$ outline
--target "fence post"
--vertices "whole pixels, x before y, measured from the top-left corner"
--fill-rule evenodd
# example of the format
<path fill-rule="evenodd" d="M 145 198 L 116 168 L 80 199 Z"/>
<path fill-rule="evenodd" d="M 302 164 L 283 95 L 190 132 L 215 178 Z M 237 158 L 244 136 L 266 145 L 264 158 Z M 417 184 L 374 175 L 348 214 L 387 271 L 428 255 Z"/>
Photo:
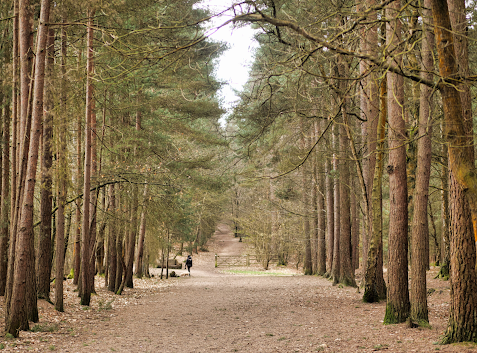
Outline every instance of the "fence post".
<path fill-rule="evenodd" d="M 246 265 L 247 267 L 250 266 L 250 256 L 248 253 L 246 256 Z"/>
<path fill-rule="evenodd" d="M 218 266 L 218 262 L 217 259 L 218 257 L 216 253 L 215 255 L 215 268 L 219 267 Z"/>

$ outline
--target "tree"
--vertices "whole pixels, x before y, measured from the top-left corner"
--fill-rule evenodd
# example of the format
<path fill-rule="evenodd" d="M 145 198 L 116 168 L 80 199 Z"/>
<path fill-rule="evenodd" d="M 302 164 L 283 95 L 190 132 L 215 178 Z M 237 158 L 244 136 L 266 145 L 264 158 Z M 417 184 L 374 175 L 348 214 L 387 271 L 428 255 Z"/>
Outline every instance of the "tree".
<path fill-rule="evenodd" d="M 386 311 L 384 322 L 388 324 L 403 322 L 408 318 L 410 309 L 408 285 L 408 241 L 407 237 L 408 227 L 406 156 L 405 144 L 407 139 L 405 125 L 403 117 L 404 95 L 404 82 L 403 77 L 394 73 L 387 73 L 387 90 L 389 125 L 389 160 L 387 170 L 389 177 L 390 208 L 389 229 L 389 252 L 388 275 L 387 298 Z M 386 17 L 392 19 L 387 23 L 386 30 L 389 51 L 394 52 L 399 48 L 398 44 L 400 40 L 401 28 L 400 20 L 398 18 L 400 7 L 399 2 L 395 2 L 386 8 Z M 399 66 L 402 58 L 396 55 L 391 59 Z"/>
<path fill-rule="evenodd" d="M 92 143 L 92 128 L 93 102 L 93 86 L 92 82 L 93 66 L 93 19 L 94 11 L 90 9 L 88 13 L 87 40 L 87 65 L 86 96 L 85 128 L 84 132 L 85 138 L 84 176 L 83 193 L 83 212 L 82 235 L 81 260 L 81 287 L 80 296 L 82 305 L 89 305 L 91 296 L 91 285 L 93 280 L 90 269 L 91 255 L 91 244 L 90 208 L 91 196 L 90 187 L 91 183 Z"/>
<path fill-rule="evenodd" d="M 450 184 L 451 236 L 450 242 L 451 296 L 449 323 L 443 341 L 447 343 L 475 340 L 476 324 L 475 318 L 476 306 L 475 294 L 476 290 L 476 274 L 474 270 L 476 258 L 475 244 L 471 219 L 471 210 L 475 210 L 475 180 L 474 163 L 471 157 L 473 152 L 468 143 L 469 138 L 465 124 L 461 102 L 461 98 L 456 86 L 455 78 L 458 72 L 455 57 L 451 24 L 447 1 L 431 0 L 439 66 L 439 71 L 444 81 L 440 86 L 444 110 L 445 128 L 445 134 L 448 145 L 449 162 L 451 175 Z"/>
<path fill-rule="evenodd" d="M 35 67 L 35 82 L 33 90 L 33 102 L 31 135 L 29 141 L 28 167 L 26 172 L 25 185 L 19 222 L 17 240 L 15 244 L 15 258 L 11 296 L 10 307 L 6 317 L 5 331 L 17 337 L 20 329 L 28 329 L 29 321 L 38 321 L 38 310 L 36 300 L 36 289 L 34 263 L 33 209 L 33 204 L 39 144 L 43 111 L 43 98 L 46 46 L 48 35 L 47 24 L 49 20 L 50 0 L 42 0 L 41 5 L 37 49 Z M 24 26 L 20 25 L 23 30 L 27 30 L 25 34 L 20 36 L 20 46 L 28 51 L 27 45 L 29 33 L 29 24 L 28 13 L 25 8 L 29 5 L 28 1 L 20 1 L 20 22 L 24 21 Z"/>
<path fill-rule="evenodd" d="M 432 109 L 432 88 L 421 84 L 419 120 L 419 132 L 416 180 L 416 185 L 414 199 L 414 213 L 411 240 L 411 317 L 416 320 L 421 321 L 428 321 L 426 271 L 428 258 L 424 244 L 429 243 L 429 226 L 427 213 L 429 197 L 428 196 L 431 165 L 431 147 L 432 125 L 431 117 Z M 432 81 L 433 61 L 432 57 L 433 37 L 429 27 L 424 23 L 422 27 L 423 31 L 421 48 L 422 64 L 421 72 L 424 78 Z M 424 2 L 423 18 L 431 19 L 430 1 Z"/>

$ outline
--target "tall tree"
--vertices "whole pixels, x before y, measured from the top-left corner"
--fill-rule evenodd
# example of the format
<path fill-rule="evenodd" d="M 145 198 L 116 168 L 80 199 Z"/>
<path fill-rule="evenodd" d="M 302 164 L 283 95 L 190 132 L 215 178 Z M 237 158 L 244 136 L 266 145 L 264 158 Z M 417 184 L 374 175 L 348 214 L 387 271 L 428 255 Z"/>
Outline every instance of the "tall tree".
<path fill-rule="evenodd" d="M 38 298 L 50 300 L 50 281 L 52 265 L 52 215 L 53 195 L 52 191 L 53 177 L 52 173 L 53 159 L 53 91 L 54 85 L 52 79 L 52 74 L 54 62 L 54 43 L 51 43 L 49 38 L 48 47 L 48 55 L 45 70 L 46 80 L 47 84 L 45 88 L 43 131 L 41 137 L 42 138 L 41 171 L 40 219 L 41 221 L 38 243 L 37 262 L 36 262 Z"/>
<path fill-rule="evenodd" d="M 60 112 L 61 118 L 58 125 L 58 139 L 57 156 L 58 160 L 57 183 L 57 195 L 58 209 L 56 219 L 56 253 L 55 265 L 56 269 L 55 280 L 55 309 L 60 312 L 64 311 L 64 307 L 63 296 L 64 296 L 63 283 L 65 256 L 65 208 L 66 204 L 68 176 L 67 172 L 68 168 L 67 161 L 67 114 L 66 78 L 67 50 L 67 37 L 66 30 L 62 27 L 61 34 L 61 79 L 62 87 Z M 66 21 L 65 15 L 63 14 L 62 22 L 65 23 Z M 50 36 L 54 38 L 54 31 Z"/>
<path fill-rule="evenodd" d="M 88 13 L 87 38 L 87 61 L 86 65 L 87 69 L 86 88 L 86 97 L 85 128 L 84 132 L 85 138 L 84 176 L 83 193 L 83 211 L 82 234 L 81 261 L 81 290 L 80 295 L 81 301 L 81 305 L 89 305 L 91 297 L 91 283 L 92 281 L 90 267 L 91 260 L 90 247 L 91 236 L 90 227 L 90 213 L 91 193 L 90 189 L 91 181 L 92 148 L 91 144 L 92 134 L 93 94 L 93 85 L 92 81 L 93 69 L 93 19 L 94 11 L 90 9 Z"/>
<path fill-rule="evenodd" d="M 389 163 L 387 167 L 389 178 L 390 209 L 389 226 L 389 252 L 388 275 L 387 300 L 384 322 L 388 324 L 403 322 L 409 317 L 410 307 L 408 284 L 408 225 L 406 159 L 406 129 L 404 119 L 404 78 L 396 73 L 387 73 L 389 132 Z M 397 54 L 401 36 L 400 5 L 397 1 L 390 4 L 386 9 L 386 16 L 389 21 L 386 27 L 387 44 L 393 61 L 399 66 L 403 57 Z"/>
<path fill-rule="evenodd" d="M 477 210 L 476 204 L 477 194 L 473 156 L 473 149 L 469 143 L 469 136 L 463 112 L 460 94 L 455 79 L 458 73 L 453 42 L 452 29 L 447 2 L 440 0 L 431 0 L 439 65 L 439 71 L 444 81 L 439 87 L 443 99 L 445 127 L 445 135 L 448 148 L 450 171 L 450 210 L 451 214 L 450 249 L 450 268 L 451 288 L 450 315 L 447 329 L 443 341 L 445 343 L 476 340 L 477 324 L 476 319 L 476 292 L 477 280 L 475 271 L 476 251 L 471 216 L 471 211 Z"/>
<path fill-rule="evenodd" d="M 419 134 L 415 193 L 414 198 L 414 213 L 411 240 L 411 317 L 416 320 L 421 321 L 428 321 L 426 273 L 428 259 L 425 244 L 429 242 L 429 234 L 428 213 L 427 208 L 429 196 L 429 185 L 431 165 L 432 107 L 431 100 L 432 88 L 425 85 L 421 85 L 420 93 Z M 421 75 L 428 80 L 432 80 L 433 62 L 432 52 L 433 46 L 433 36 L 426 22 L 432 18 L 432 14 L 430 8 L 430 0 L 424 1 L 423 18 L 428 20 L 422 24 L 421 56 L 422 60 Z"/>
<path fill-rule="evenodd" d="M 22 204 L 20 221 L 18 229 L 18 238 L 15 245 L 15 258 L 10 309 L 6 318 L 5 331 L 17 337 L 20 329 L 28 329 L 29 325 L 28 321 L 38 321 L 38 309 L 36 299 L 36 289 L 34 263 L 33 205 L 39 145 L 43 112 L 43 95 L 45 66 L 46 46 L 48 35 L 48 28 L 50 5 L 50 0 L 41 0 L 40 21 L 38 28 L 38 42 L 35 66 L 35 81 L 33 93 L 32 126 L 31 132 L 26 180 Z M 22 12 L 22 6 L 29 6 L 28 1 L 20 2 L 20 12 Z M 22 20 L 22 14 L 19 19 Z"/>

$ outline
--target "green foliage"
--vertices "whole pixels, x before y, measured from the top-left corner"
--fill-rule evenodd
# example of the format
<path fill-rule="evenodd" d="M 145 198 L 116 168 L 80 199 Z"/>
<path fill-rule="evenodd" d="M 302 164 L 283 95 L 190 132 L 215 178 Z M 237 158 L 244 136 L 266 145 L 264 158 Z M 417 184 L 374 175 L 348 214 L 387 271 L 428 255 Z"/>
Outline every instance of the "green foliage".
<path fill-rule="evenodd" d="M 58 324 L 36 324 L 29 330 L 32 332 L 54 332 L 58 330 L 59 328 Z"/>
<path fill-rule="evenodd" d="M 98 310 L 101 311 L 108 310 L 112 310 L 112 305 L 114 301 L 114 299 L 105 302 L 103 299 L 99 299 L 101 300 L 98 300 Z"/>
<path fill-rule="evenodd" d="M 75 269 L 71 268 L 70 272 L 67 277 L 67 279 L 73 279 L 74 277 L 74 270 Z"/>

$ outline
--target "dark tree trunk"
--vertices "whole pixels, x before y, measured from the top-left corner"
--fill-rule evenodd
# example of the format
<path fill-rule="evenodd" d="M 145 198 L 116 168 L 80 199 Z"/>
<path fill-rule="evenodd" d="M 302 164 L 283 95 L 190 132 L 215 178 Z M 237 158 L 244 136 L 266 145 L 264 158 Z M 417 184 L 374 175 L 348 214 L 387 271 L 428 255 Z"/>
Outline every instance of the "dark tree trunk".
<path fill-rule="evenodd" d="M 148 184 L 145 184 L 144 188 L 143 201 L 143 205 L 141 213 L 139 233 L 138 248 L 136 266 L 136 274 L 139 279 L 143 276 L 144 243 L 145 239 L 146 227 L 146 212 L 147 208 L 148 188 Z M 148 266 L 148 263 L 145 264 Z"/>
<path fill-rule="evenodd" d="M 131 212 L 129 236 L 127 244 L 127 252 L 126 277 L 126 281 L 125 285 L 129 288 L 133 288 L 133 270 L 134 260 L 135 248 L 137 233 L 137 221 L 138 199 L 138 189 L 137 185 L 133 185 L 133 198 L 131 208 Z"/>
<path fill-rule="evenodd" d="M 326 229 L 325 199 L 324 197 L 325 193 L 324 172 L 323 159 L 317 161 L 317 176 L 316 174 L 317 182 L 317 207 L 318 229 L 317 260 L 317 275 L 324 275 L 326 272 L 326 240 L 325 227 Z M 323 130 L 324 121 L 322 121 L 320 125 L 321 130 Z"/>
<path fill-rule="evenodd" d="M 8 254 L 9 225 L 10 211 L 10 134 L 10 125 L 11 121 L 10 116 L 12 112 L 13 121 L 16 119 L 17 109 L 16 110 L 17 98 L 17 88 L 18 42 L 16 37 L 18 36 L 18 27 L 13 31 L 16 32 L 13 45 L 13 70 L 12 109 L 10 112 L 10 104 L 6 94 L 4 97 L 2 123 L 2 133 L 1 148 L 2 158 L 1 160 L 2 166 L 0 206 L 0 296 L 5 295 L 5 291 L 7 278 Z M 18 19 L 14 18 L 14 26 L 18 26 Z M 7 51 L 6 57 L 10 56 Z"/>
<path fill-rule="evenodd" d="M 115 187 L 113 183 L 109 187 L 109 213 L 113 215 L 111 223 L 109 221 L 108 246 L 108 254 L 109 259 L 108 264 L 109 268 L 108 273 L 108 289 L 113 292 L 117 291 L 116 290 L 116 286 L 117 260 L 117 243 L 116 245 L 117 237 L 117 224 L 114 220 L 116 217 L 116 206 Z"/>
<path fill-rule="evenodd" d="M 332 165 L 330 159 L 326 159 L 325 170 L 325 177 L 326 199 L 326 275 L 331 276 L 332 266 L 333 252 L 334 236 L 334 217 L 333 213 L 334 209 L 333 188 Z"/>
<path fill-rule="evenodd" d="M 349 149 L 350 142 L 345 131 L 351 127 L 343 125 L 349 123 L 347 117 L 348 101 L 345 96 L 345 92 L 347 88 L 347 83 L 342 79 L 339 84 L 341 89 L 340 94 L 342 119 L 343 123 L 340 127 L 339 140 L 339 144 L 341 147 L 340 156 L 341 160 L 340 165 L 340 182 L 339 186 L 340 190 L 340 237 L 339 244 L 340 256 L 339 261 L 340 265 L 339 282 L 345 285 L 356 287 L 356 282 L 354 276 L 354 268 L 351 261 L 351 229 L 350 198 L 350 169 L 349 162 L 350 158 Z M 346 77 L 348 72 L 347 64 L 342 56 L 338 58 L 339 65 L 338 69 L 340 77 Z"/>
<path fill-rule="evenodd" d="M 93 22 L 92 20 L 93 12 L 88 10 L 87 45 L 87 65 L 86 96 L 85 150 L 84 171 L 83 196 L 83 211 L 82 234 L 81 261 L 81 292 L 80 290 L 81 305 L 89 305 L 91 297 L 91 278 L 90 263 L 91 259 L 90 248 L 90 209 L 91 195 L 90 190 L 91 168 L 91 124 L 93 97 L 92 75 L 93 45 Z"/>
<path fill-rule="evenodd" d="M 303 234 L 305 241 L 305 249 L 304 272 L 305 275 L 313 275 L 313 268 L 311 248 L 311 241 L 310 222 L 309 211 L 310 207 L 309 190 L 311 183 L 309 179 L 308 164 L 305 163 L 302 167 L 302 179 L 303 195 L 302 193 L 303 211 L 304 216 L 303 223 Z M 307 139 L 305 136 L 305 128 L 303 120 L 301 123 L 301 131 L 302 135 L 301 140 L 301 147 L 302 151 L 306 151 L 308 147 Z"/>
<path fill-rule="evenodd" d="M 333 169 L 336 174 L 333 181 L 334 195 L 333 206 L 334 204 L 334 209 L 333 213 L 334 217 L 333 250 L 332 261 L 332 269 L 331 273 L 334 286 L 339 282 L 340 274 L 340 247 L 339 249 L 340 241 L 340 206 L 341 208 L 340 199 L 340 180 L 338 174 L 340 170 L 339 152 L 339 125 L 334 123 L 333 128 L 333 146 L 334 150 L 333 165 Z"/>

